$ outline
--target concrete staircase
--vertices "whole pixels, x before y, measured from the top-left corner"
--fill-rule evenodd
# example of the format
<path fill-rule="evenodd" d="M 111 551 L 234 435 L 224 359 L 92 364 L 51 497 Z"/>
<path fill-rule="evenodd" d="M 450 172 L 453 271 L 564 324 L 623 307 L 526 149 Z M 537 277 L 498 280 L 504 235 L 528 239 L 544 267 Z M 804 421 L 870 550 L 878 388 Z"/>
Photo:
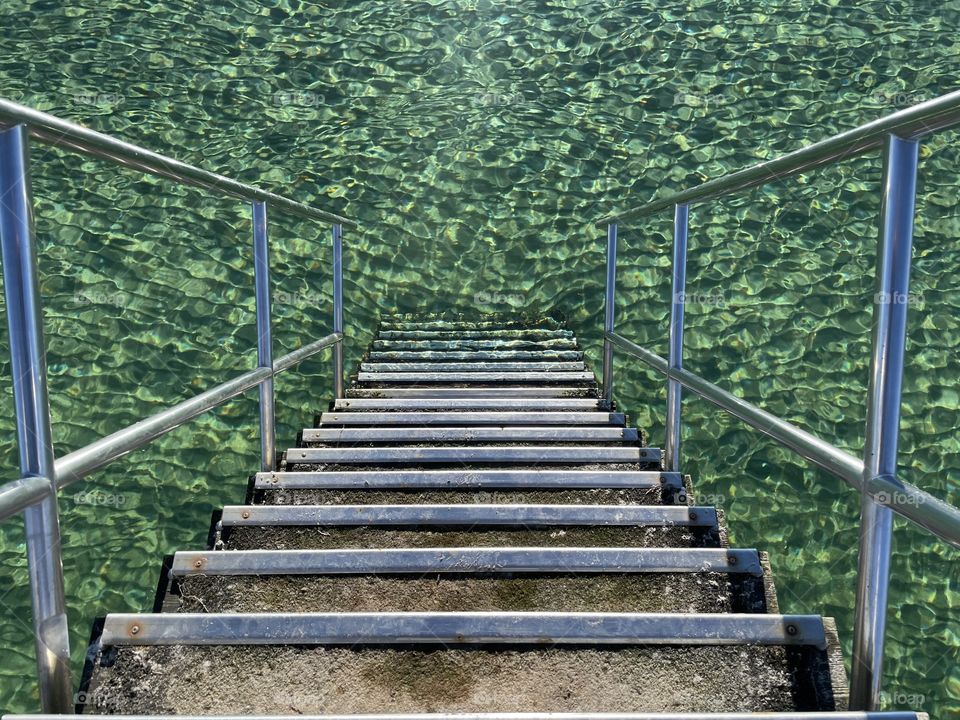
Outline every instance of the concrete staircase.
<path fill-rule="evenodd" d="M 252 477 L 245 502 L 216 513 L 207 550 L 180 551 L 166 561 L 154 613 L 108 615 L 95 629 L 80 699 L 86 712 L 149 715 L 296 715 L 520 713 L 535 719 L 546 713 L 575 713 L 581 720 L 603 712 L 637 720 L 669 713 L 729 720 L 750 712 L 789 713 L 770 717 L 917 720 L 919 713 L 846 713 L 846 678 L 832 620 L 780 614 L 766 556 L 757 550 L 728 548 L 722 511 L 698 504 L 688 477 L 660 471 L 660 451 L 602 398 L 573 333 L 551 318 L 470 322 L 461 319 L 396 317 L 385 319 L 345 397 L 332 403 L 284 454 L 277 470 Z"/>

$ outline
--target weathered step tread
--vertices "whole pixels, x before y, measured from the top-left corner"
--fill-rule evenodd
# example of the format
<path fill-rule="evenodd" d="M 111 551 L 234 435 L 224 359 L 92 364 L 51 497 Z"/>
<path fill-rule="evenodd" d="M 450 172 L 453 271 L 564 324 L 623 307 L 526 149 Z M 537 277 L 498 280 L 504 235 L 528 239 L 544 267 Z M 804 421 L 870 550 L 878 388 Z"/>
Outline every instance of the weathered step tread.
<path fill-rule="evenodd" d="M 319 443 L 332 444 L 359 443 L 429 443 L 462 442 L 474 443 L 487 442 L 514 443 L 550 442 L 567 443 L 637 443 L 640 439 L 639 432 L 633 428 L 609 426 L 511 426 L 438 427 L 335 427 L 307 428 L 302 431 L 302 443 L 307 444 Z M 289 449 L 287 454 L 294 458 L 297 449 Z"/>
<path fill-rule="evenodd" d="M 150 613 L 119 613 L 106 615 L 101 638 L 103 646 L 190 645 L 272 645 L 294 643 L 304 645 L 436 645 L 440 647 L 531 644 L 636 646 L 641 645 L 737 645 L 804 646 L 827 650 L 828 640 L 822 617 L 813 615 L 625 613 L 519 612 L 391 613 L 347 613 L 154 614 Z"/>
<path fill-rule="evenodd" d="M 511 361 L 489 362 L 475 361 L 453 362 L 434 361 L 426 362 L 415 361 L 405 362 L 385 362 L 363 361 L 360 366 L 361 372 L 377 373 L 390 372 L 428 372 L 546 372 L 550 371 L 579 372 L 585 371 L 585 363 L 581 361 Z"/>
<path fill-rule="evenodd" d="M 474 387 L 428 387 L 424 386 L 372 388 L 351 387 L 346 391 L 347 399 L 362 398 L 400 398 L 423 399 L 441 398 L 458 399 L 483 398 L 585 398 L 598 399 L 596 387 L 570 387 L 556 386 L 550 387 L 513 385 L 508 386 Z"/>
<path fill-rule="evenodd" d="M 421 340 L 476 339 L 488 340 L 503 339 L 538 339 L 573 338 L 574 334 L 571 330 L 538 328 L 498 328 L 476 329 L 457 328 L 433 329 L 411 329 L 400 330 L 383 329 L 377 335 L 377 339 L 386 340 Z"/>
<path fill-rule="evenodd" d="M 645 489 L 663 487 L 679 490 L 684 487 L 681 474 L 656 471 L 631 471 L 515 469 L 511 470 L 390 470 L 358 471 L 276 472 L 261 472 L 256 475 L 254 487 L 258 490 L 277 489 L 423 489 L 462 489 L 477 488 L 498 489 L 517 488 L 540 489 L 629 488 Z"/>
<path fill-rule="evenodd" d="M 367 372 L 361 370 L 357 375 L 357 381 L 363 383 L 389 383 L 393 382 L 413 384 L 420 383 L 483 383 L 487 382 L 530 383 L 586 383 L 595 382 L 595 377 L 591 371 L 521 371 L 513 372 L 509 371 L 495 372 L 484 371 L 468 372 Z"/>
<path fill-rule="evenodd" d="M 497 547 L 487 548 L 436 548 L 414 549 L 278 551 L 265 550 L 237 551 L 181 551 L 174 555 L 171 571 L 176 576 L 199 575 L 251 575 L 324 574 L 347 575 L 365 574 L 508 573 L 588 573 L 596 574 L 675 573 L 720 573 L 762 575 L 763 569 L 758 551 L 753 549 L 676 549 Z"/>
<path fill-rule="evenodd" d="M 582 351 L 576 350 L 479 350 L 473 351 L 451 350 L 410 350 L 386 351 L 370 350 L 363 359 L 372 362 L 452 362 L 456 361 L 489 362 L 529 361 L 538 362 L 583 361 L 584 355 Z"/>
<path fill-rule="evenodd" d="M 767 613 L 763 578 L 751 575 L 716 572 L 652 573 L 554 574 L 453 573 L 373 575 L 243 575 L 203 574 L 180 577 L 176 582 L 177 595 L 171 610 L 179 612 L 270 612 L 279 607 L 296 612 L 367 612 L 544 611 L 696 613 Z"/>
<path fill-rule="evenodd" d="M 298 469 L 298 466 L 315 464 L 382 465 L 401 463 L 413 464 L 516 463 L 560 464 L 569 463 L 638 463 L 659 464 L 661 451 L 657 448 L 641 448 L 626 446 L 567 446 L 563 445 L 543 446 L 502 446 L 463 446 L 407 447 L 400 446 L 337 448 L 296 448 L 287 451 L 286 460 L 289 469 Z"/>
<path fill-rule="evenodd" d="M 514 396 L 496 397 L 493 393 L 471 397 L 472 392 L 459 397 L 449 397 L 437 396 L 437 389 L 432 388 L 423 390 L 422 395 L 391 397 L 346 397 L 334 401 L 333 411 L 360 410 L 387 410 L 401 412 L 420 410 L 474 410 L 529 411 L 545 412 L 604 410 L 610 407 L 606 401 L 593 397 L 518 397 Z M 498 388 L 484 388 L 488 391 L 493 391 Z"/>
<path fill-rule="evenodd" d="M 671 505 L 679 503 L 672 494 L 666 495 L 658 488 L 529 489 L 480 489 L 476 488 L 397 490 L 280 490 L 270 489 L 255 493 L 250 502 L 263 505 L 391 505 L 436 504 L 446 505 L 489 504 L 619 505 Z"/>
<path fill-rule="evenodd" d="M 369 412 L 335 412 L 323 412 L 319 418 L 319 427 L 364 425 L 375 426 L 406 425 L 435 425 L 458 426 L 488 425 L 503 426 L 528 425 L 575 425 L 590 426 L 605 425 L 624 426 L 626 419 L 624 414 L 599 411 L 590 412 L 554 411 L 522 411 L 456 412 L 447 411 Z"/>
<path fill-rule="evenodd" d="M 578 349 L 577 341 L 572 338 L 556 338 L 531 340 L 506 338 L 500 339 L 467 339 L 435 340 L 373 340 L 370 350 L 383 351 L 418 350 L 546 350 L 553 349 L 574 350 Z"/>
<path fill-rule="evenodd" d="M 477 504 L 420 505 L 228 505 L 223 508 L 221 522 L 223 526 L 446 526 L 475 527 L 504 526 L 520 528 L 543 526 L 669 526 L 717 527 L 718 521 L 717 509 L 707 506 L 598 505 Z"/>

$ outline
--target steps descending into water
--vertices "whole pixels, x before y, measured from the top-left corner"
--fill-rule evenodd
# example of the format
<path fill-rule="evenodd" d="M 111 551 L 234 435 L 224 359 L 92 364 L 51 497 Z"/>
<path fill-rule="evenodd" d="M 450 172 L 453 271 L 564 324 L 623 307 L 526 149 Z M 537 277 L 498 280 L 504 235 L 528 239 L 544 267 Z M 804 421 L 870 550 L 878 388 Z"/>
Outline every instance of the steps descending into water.
<path fill-rule="evenodd" d="M 89 654 L 84 696 L 87 712 L 129 714 L 365 716 L 431 720 L 468 714 L 475 720 L 653 720 L 663 713 L 689 713 L 684 720 L 745 720 L 757 711 L 767 720 L 920 720 L 919 713 L 847 714 L 845 677 L 833 622 L 819 616 L 781 615 L 765 553 L 729 547 L 722 510 L 697 503 L 689 477 L 661 471 L 659 450 L 602 398 L 573 333 L 553 318 L 481 320 L 387 317 L 345 394 L 317 416 L 274 470 L 251 477 L 245 501 L 214 513 L 209 548 L 179 551 L 164 563 L 155 612 L 108 615 Z"/>

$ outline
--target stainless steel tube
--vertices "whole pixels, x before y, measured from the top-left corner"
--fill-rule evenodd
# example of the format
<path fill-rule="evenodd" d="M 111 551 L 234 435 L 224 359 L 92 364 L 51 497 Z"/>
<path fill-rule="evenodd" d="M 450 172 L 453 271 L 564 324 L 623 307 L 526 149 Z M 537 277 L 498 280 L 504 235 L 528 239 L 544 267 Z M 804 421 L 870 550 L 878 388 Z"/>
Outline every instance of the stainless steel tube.
<path fill-rule="evenodd" d="M 893 517 L 891 509 L 879 503 L 866 490 L 874 477 L 896 475 L 902 380 L 903 376 L 916 183 L 919 141 L 890 135 L 886 140 L 880 237 L 877 254 L 876 294 L 874 298 L 871 368 L 869 380 L 864 468 L 864 489 L 861 502 L 860 549 L 851 679 L 851 708 L 859 710 L 873 710 L 879 707 L 891 554 Z"/>
<path fill-rule="evenodd" d="M 671 304 L 668 363 L 671 370 L 682 370 L 686 272 L 688 248 L 688 227 L 689 209 L 687 204 L 677 204 L 674 210 L 674 227 L 672 269 Z M 680 383 L 672 378 L 667 380 L 667 403 L 665 424 L 664 469 L 671 472 L 679 472 L 682 417 L 681 409 L 682 391 Z"/>
<path fill-rule="evenodd" d="M 342 259 L 342 224 L 334 224 L 332 229 L 333 251 L 333 332 L 343 337 L 343 282 Z M 343 345 L 342 340 L 334 346 L 333 355 L 334 390 L 335 398 L 339 399 L 344 397 L 344 370 Z"/>
<path fill-rule="evenodd" d="M 268 202 L 274 207 L 298 216 L 350 226 L 356 225 L 353 221 L 257 188 L 157 153 L 137 145 L 89 129 L 68 121 L 7 100 L 0 99 L 0 126 L 25 123 L 31 136 L 45 143 L 66 148 L 120 165 L 132 168 L 185 185 L 197 187 L 251 202 L 258 201 Z"/>
<path fill-rule="evenodd" d="M 55 471 L 58 487 L 63 487 L 79 480 L 91 472 L 144 445 L 195 417 L 258 385 L 273 374 L 273 370 L 268 368 L 256 368 L 226 382 L 90 444 L 56 460 Z"/>
<path fill-rule="evenodd" d="M 602 366 L 602 397 L 608 401 L 612 401 L 613 393 L 613 346 L 608 338 L 606 333 L 613 333 L 615 322 L 615 296 L 618 228 L 617 223 L 610 223 L 607 230 L 606 269 L 605 298 L 604 335 Z"/>
<path fill-rule="evenodd" d="M 258 337 L 257 341 L 258 367 L 273 369 L 271 311 L 271 284 L 266 202 L 257 201 L 252 204 L 256 319 Z M 259 389 L 259 401 L 261 452 L 261 471 L 275 470 L 276 460 L 275 437 L 275 415 L 273 375 L 261 381 Z"/>
<path fill-rule="evenodd" d="M 45 352 L 39 291 L 30 181 L 28 129 L 21 124 L 0 131 L 0 237 L 19 455 L 21 474 L 26 478 L 43 478 L 49 490 L 43 499 L 25 509 L 24 518 L 41 706 L 45 713 L 71 713 L 73 708 L 68 626 L 65 605 L 60 533 L 47 385 Z"/>
<path fill-rule="evenodd" d="M 599 220 L 598 225 L 641 217 L 678 204 L 690 204 L 727 195 L 812 170 L 843 159 L 848 159 L 882 146 L 887 135 L 894 134 L 900 137 L 914 139 L 960 124 L 960 91 L 955 91 L 896 112 L 776 158 L 753 165 L 696 186 L 621 212 L 616 212 Z"/>

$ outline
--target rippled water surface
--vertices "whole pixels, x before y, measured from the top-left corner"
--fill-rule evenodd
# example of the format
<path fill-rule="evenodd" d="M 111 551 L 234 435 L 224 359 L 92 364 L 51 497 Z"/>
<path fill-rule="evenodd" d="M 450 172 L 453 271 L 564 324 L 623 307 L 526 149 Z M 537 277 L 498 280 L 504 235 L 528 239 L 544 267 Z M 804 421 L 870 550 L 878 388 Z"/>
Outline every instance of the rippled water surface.
<path fill-rule="evenodd" d="M 382 312 L 451 310 L 554 312 L 566 316 L 597 358 L 603 278 L 603 230 L 595 224 L 607 210 L 690 185 L 955 88 L 960 54 L 960 3 L 896 0 L 762 2 L 758 0 L 326 2 L 6 2 L 0 3 L 0 95 L 354 218 L 363 226 L 345 235 L 349 363 L 355 362 Z M 32 153 L 56 447 L 61 454 L 249 368 L 255 360 L 249 213 L 242 205 L 37 145 Z M 862 445 L 880 166 L 874 155 L 691 211 L 687 365 L 710 379 L 857 453 Z M 247 475 L 257 467 L 256 408 L 251 395 L 193 423 L 63 493 L 61 504 L 73 649 L 78 671 L 92 617 L 150 608 L 162 554 L 203 546 L 211 508 L 241 499 Z M 857 499 L 847 489 L 699 401 L 687 400 L 684 457 L 704 500 L 726 508 L 735 543 L 770 550 L 783 610 L 833 615 L 849 650 L 856 558 Z M 957 422 L 960 405 L 960 221 L 955 134 L 942 134 L 923 147 L 901 465 L 909 480 L 957 504 L 960 463 Z M 886 672 L 887 707 L 923 707 L 938 718 L 960 717 L 960 555 L 898 521 Z M 330 331 L 330 229 L 273 215 L 277 341 L 285 350 Z M 665 215 L 622 227 L 619 326 L 626 336 L 664 353 L 669 281 L 669 218 Z M 36 707 L 22 528 L 13 521 L 1 529 L 0 709 L 18 712 Z M 327 355 L 278 381 L 281 446 L 330 398 Z M 618 401 L 661 443 L 663 394 L 659 380 L 622 358 L 618 365 Z M 16 465 L 7 351 L 1 348 L 0 451 L 12 480 Z"/>

